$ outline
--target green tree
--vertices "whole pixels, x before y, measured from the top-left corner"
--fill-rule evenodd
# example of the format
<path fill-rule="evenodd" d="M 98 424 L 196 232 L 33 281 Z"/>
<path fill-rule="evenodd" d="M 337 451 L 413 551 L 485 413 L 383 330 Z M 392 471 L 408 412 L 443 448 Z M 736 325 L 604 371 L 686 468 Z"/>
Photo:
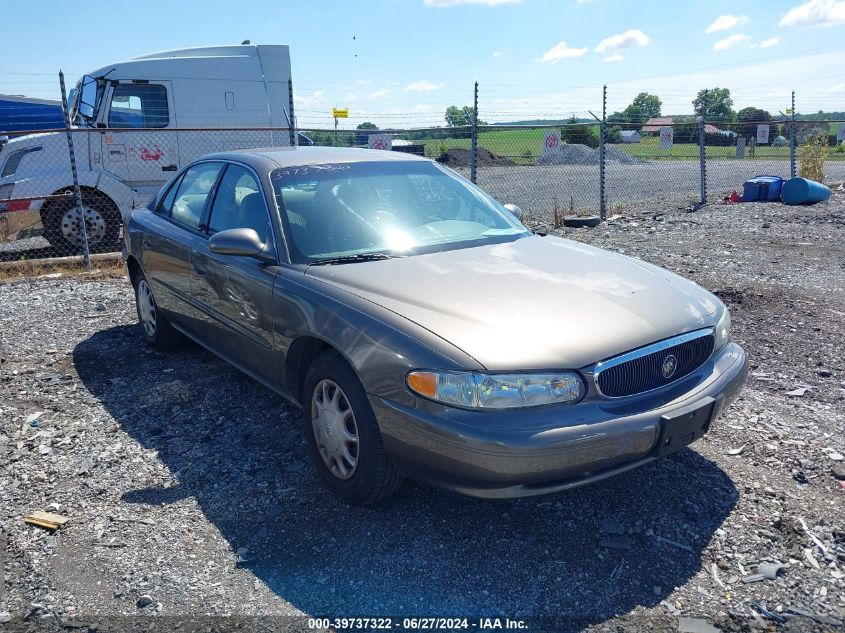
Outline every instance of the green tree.
<path fill-rule="evenodd" d="M 368 143 L 369 135 L 368 131 L 378 131 L 378 126 L 371 122 L 363 122 L 356 126 L 356 128 L 359 132 L 355 135 L 355 145 L 365 145 Z"/>
<path fill-rule="evenodd" d="M 735 114 L 732 108 L 733 104 L 729 88 L 716 88 L 700 90 L 692 103 L 695 112 L 697 116 L 703 116 L 706 121 L 732 122 Z"/>
<path fill-rule="evenodd" d="M 452 105 L 447 108 L 445 114 L 445 120 L 448 126 L 452 127 L 456 127 L 470 125 L 471 115 L 471 109 L 468 105 L 463 108 Z M 467 116 L 468 112 L 470 115 L 469 119 Z"/>
<path fill-rule="evenodd" d="M 769 132 L 770 142 L 774 140 L 777 135 L 777 126 L 771 123 L 773 119 L 771 115 L 768 111 L 754 107 L 747 107 L 738 111 L 736 115 L 737 125 L 735 129 L 738 135 L 746 137 L 755 137 L 757 133 L 757 126 L 761 123 L 770 123 L 770 128 Z"/>
<path fill-rule="evenodd" d="M 644 92 L 640 92 L 634 99 L 630 107 L 636 108 L 639 112 L 641 116 L 647 119 L 661 116 L 662 102 L 658 96 Z"/>
<path fill-rule="evenodd" d="M 467 126 L 472 125 L 473 113 L 473 108 L 470 106 L 465 106 L 462 108 L 454 105 L 447 108 L 445 114 L 445 120 L 448 126 L 452 127 Z M 478 125 L 487 125 L 485 121 L 479 119 Z"/>
<path fill-rule="evenodd" d="M 598 126 L 580 123 L 574 115 L 567 121 L 567 123 L 561 130 L 561 140 L 569 144 L 582 144 L 594 148 L 599 146 L 599 137 Z"/>

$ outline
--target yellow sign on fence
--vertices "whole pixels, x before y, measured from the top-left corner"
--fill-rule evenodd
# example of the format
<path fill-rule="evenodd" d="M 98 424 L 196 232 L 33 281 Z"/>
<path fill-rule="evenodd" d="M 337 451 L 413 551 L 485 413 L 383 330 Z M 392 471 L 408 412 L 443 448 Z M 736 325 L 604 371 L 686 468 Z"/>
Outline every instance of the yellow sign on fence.
<path fill-rule="evenodd" d="M 348 108 L 341 108 L 343 109 L 336 108 L 332 108 L 332 116 L 335 118 L 349 118 L 349 112 Z"/>

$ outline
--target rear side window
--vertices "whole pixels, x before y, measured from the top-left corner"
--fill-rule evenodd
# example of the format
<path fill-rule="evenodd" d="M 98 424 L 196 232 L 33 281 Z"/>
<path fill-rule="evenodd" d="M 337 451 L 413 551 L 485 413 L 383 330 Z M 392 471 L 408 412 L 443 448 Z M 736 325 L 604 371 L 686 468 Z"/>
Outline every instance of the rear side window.
<path fill-rule="evenodd" d="M 170 209 L 170 216 L 173 220 L 190 228 L 198 228 L 200 224 L 207 199 L 223 166 L 221 163 L 201 163 L 191 167 L 186 171 L 178 188 L 174 187 L 175 193 Z M 163 207 L 170 195 L 170 191 L 162 203 Z"/>
<path fill-rule="evenodd" d="M 108 126 L 114 128 L 124 128 L 135 129 L 168 127 L 169 121 L 169 112 L 166 88 L 162 85 L 150 84 L 118 84 L 113 87 L 108 119 Z"/>
<path fill-rule="evenodd" d="M 246 168 L 236 165 L 229 165 L 221 178 L 215 196 L 208 223 L 209 231 L 213 233 L 234 228 L 251 228 L 255 230 L 263 242 L 267 243 L 269 234 L 269 216 L 259 184 L 253 174 Z"/>

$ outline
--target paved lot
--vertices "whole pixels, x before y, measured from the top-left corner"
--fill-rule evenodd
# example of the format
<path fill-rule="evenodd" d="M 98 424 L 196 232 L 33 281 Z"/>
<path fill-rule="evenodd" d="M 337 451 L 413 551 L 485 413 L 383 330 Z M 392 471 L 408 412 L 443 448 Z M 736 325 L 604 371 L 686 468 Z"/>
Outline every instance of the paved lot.
<path fill-rule="evenodd" d="M 388 506 L 364 510 L 347 507 L 323 490 L 307 462 L 296 409 L 192 344 L 167 355 L 145 349 L 137 327 L 128 280 L 60 277 L 0 284 L 0 331 L 3 359 L 0 383 L 0 529 L 5 539 L 5 595 L 0 595 L 0 616 L 7 611 L 14 625 L 59 629 L 61 624 L 100 623 L 100 630 L 119 630 L 128 624 L 112 616 L 177 617 L 283 615 L 496 615 L 531 618 L 532 630 L 678 630 L 679 617 L 705 618 L 725 630 L 829 630 L 845 617 L 845 490 L 839 480 L 845 423 L 845 205 L 842 199 L 800 210 L 776 205 L 718 206 L 687 214 L 670 205 L 630 206 L 622 220 L 567 236 L 631 254 L 667 267 L 717 292 L 732 309 L 735 334 L 751 357 L 752 374 L 744 394 L 695 448 L 608 481 L 550 497 L 508 501 L 478 501 L 409 483 Z M 53 509 L 71 518 L 56 534 L 22 524 L 29 511 Z M 774 580 L 743 583 L 763 562 L 788 564 Z M 303 620 L 249 620 L 256 630 L 304 627 Z"/>

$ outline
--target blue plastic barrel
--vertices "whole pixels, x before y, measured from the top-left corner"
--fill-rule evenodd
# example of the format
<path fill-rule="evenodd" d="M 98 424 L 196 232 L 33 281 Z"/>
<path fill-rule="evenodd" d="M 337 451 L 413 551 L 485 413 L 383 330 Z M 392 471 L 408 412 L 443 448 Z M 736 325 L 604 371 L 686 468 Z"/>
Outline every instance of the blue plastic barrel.
<path fill-rule="evenodd" d="M 824 201 L 830 198 L 831 190 L 826 186 L 817 182 L 803 178 L 793 178 L 786 181 L 783 185 L 781 194 L 784 204 L 794 205 L 811 204 Z"/>

